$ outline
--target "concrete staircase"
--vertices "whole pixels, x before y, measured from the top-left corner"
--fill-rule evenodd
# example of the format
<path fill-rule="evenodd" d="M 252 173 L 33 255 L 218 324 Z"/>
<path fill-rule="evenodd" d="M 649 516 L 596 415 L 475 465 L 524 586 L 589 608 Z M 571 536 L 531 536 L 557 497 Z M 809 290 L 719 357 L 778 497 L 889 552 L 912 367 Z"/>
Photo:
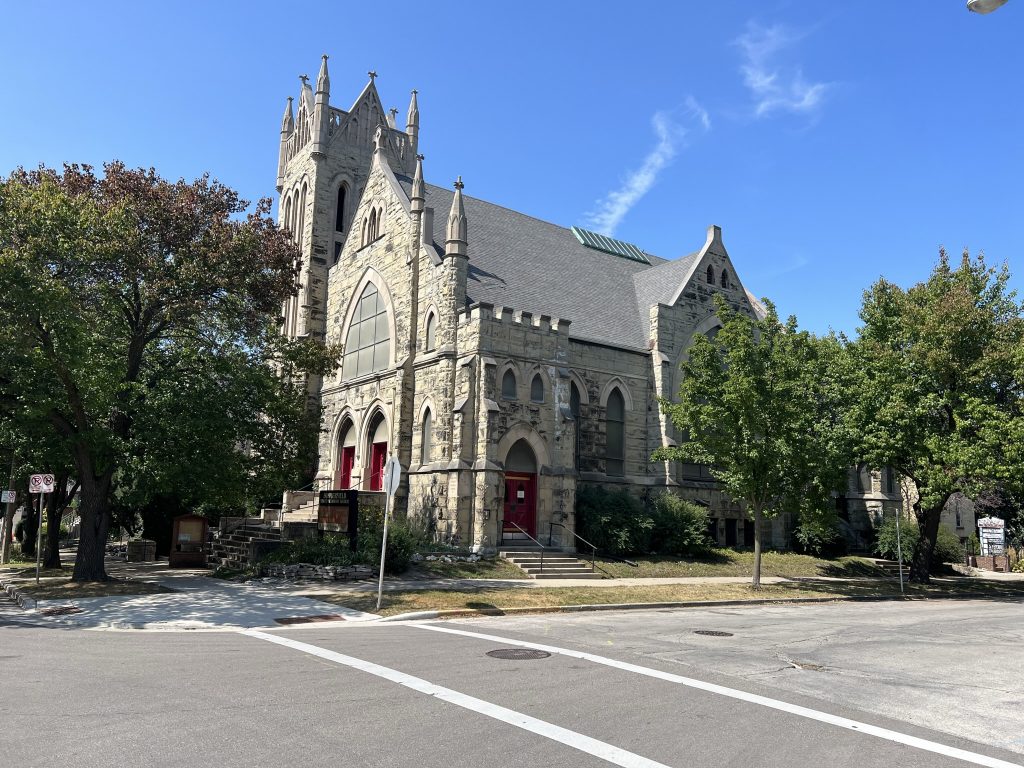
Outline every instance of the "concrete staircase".
<path fill-rule="evenodd" d="M 252 559 L 254 541 L 281 541 L 280 531 L 266 524 L 249 523 L 227 531 L 212 528 L 209 535 L 210 551 L 207 561 L 210 568 L 222 567 L 236 569 L 250 566 Z"/>
<path fill-rule="evenodd" d="M 882 569 L 887 575 L 899 579 L 900 564 L 896 561 L 873 558 L 874 564 Z M 910 564 L 904 559 L 903 568 L 903 573 L 904 579 L 909 578 L 910 568 Z"/>
<path fill-rule="evenodd" d="M 499 548 L 499 556 L 523 570 L 529 578 L 538 579 L 602 579 L 605 575 L 599 571 L 592 571 L 590 563 L 579 560 L 575 555 L 566 553 L 559 549 L 512 545 Z"/>
<path fill-rule="evenodd" d="M 289 523 L 294 522 L 317 522 L 318 510 L 316 501 L 308 501 L 301 504 L 297 507 L 284 513 L 284 521 Z"/>

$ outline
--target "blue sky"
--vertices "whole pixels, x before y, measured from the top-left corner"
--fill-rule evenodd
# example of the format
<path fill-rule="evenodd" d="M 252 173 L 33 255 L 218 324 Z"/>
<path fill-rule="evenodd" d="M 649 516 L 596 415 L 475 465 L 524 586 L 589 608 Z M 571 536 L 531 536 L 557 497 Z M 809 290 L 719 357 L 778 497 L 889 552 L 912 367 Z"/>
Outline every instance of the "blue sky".
<path fill-rule="evenodd" d="M 697 250 L 710 223 L 722 225 L 727 246 L 745 285 L 814 331 L 855 329 L 862 290 L 881 275 L 905 285 L 926 277 L 941 244 L 957 255 L 965 245 L 1021 272 L 1024 216 L 1024 101 L 1020 97 L 1024 0 L 1014 0 L 988 17 L 967 13 L 963 0 L 677 2 L 409 3 L 7 3 L 0 33 L 0 175 L 16 167 L 120 159 L 175 178 L 208 172 L 250 198 L 273 195 L 281 113 L 304 72 L 315 78 L 321 52 L 331 55 L 332 103 L 347 109 L 374 70 L 385 107 L 397 106 L 403 121 L 411 87 L 420 91 L 421 140 L 428 182 L 447 184 L 461 173 L 468 193 L 560 224 L 603 229 L 667 259 Z"/>

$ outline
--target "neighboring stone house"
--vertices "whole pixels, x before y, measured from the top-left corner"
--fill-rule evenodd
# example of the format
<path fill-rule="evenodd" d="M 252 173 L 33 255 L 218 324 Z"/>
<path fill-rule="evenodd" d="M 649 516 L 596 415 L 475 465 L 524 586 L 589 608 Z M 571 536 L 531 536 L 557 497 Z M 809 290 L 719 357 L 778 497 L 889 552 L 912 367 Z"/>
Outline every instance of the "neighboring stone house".
<path fill-rule="evenodd" d="M 653 450 L 680 439 L 656 402 L 678 392 L 679 366 L 695 336 L 717 332 L 712 297 L 723 296 L 734 309 L 752 314 L 763 311 L 736 273 L 717 226 L 709 227 L 703 247 L 681 259 L 665 260 L 626 243 L 573 227 L 561 227 L 463 194 L 462 180 L 441 187 L 426 183 L 418 144 L 419 110 L 414 90 L 404 131 L 395 126 L 396 109 L 385 113 L 374 82 L 375 73 L 348 111 L 330 106 L 326 56 L 314 92 L 304 78 L 296 112 L 289 98 L 282 127 L 278 179 L 281 224 L 292 231 L 303 253 L 299 293 L 284 306 L 284 333 L 343 345 L 340 370 L 310 387 L 324 413 L 317 478 L 321 487 L 379 489 L 385 459 L 394 452 L 406 471 L 396 508 L 428 520 L 440 538 L 488 551 L 519 531 L 572 544 L 575 494 L 582 483 L 627 488 L 644 497 L 670 489 L 709 507 L 715 537 L 725 545 L 751 545 L 754 528 L 702 466 L 650 461 Z M 765 545 L 786 547 L 789 520 L 765 522 Z"/>

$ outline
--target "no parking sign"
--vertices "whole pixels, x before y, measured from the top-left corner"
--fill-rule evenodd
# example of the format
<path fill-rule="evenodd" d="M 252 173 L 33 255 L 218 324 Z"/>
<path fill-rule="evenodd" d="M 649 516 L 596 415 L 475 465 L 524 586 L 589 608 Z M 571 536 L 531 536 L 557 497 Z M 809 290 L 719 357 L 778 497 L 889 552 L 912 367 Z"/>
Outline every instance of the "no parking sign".
<path fill-rule="evenodd" d="M 54 492 L 55 486 L 54 476 L 51 474 L 34 474 L 30 476 L 29 487 L 29 492 L 33 494 L 44 493 L 42 494 Z"/>

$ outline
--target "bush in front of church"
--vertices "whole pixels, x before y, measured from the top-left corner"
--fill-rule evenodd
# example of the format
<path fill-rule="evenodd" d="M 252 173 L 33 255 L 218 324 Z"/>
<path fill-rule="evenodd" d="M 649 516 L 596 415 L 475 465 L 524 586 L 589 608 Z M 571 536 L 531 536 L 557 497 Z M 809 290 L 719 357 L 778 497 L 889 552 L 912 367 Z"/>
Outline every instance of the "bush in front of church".
<path fill-rule="evenodd" d="M 685 500 L 673 493 L 667 492 L 656 497 L 653 506 L 654 525 L 650 533 L 650 552 L 662 555 L 687 556 L 699 555 L 710 550 L 712 543 L 708 535 L 708 513 L 706 508 L 690 501 Z"/>
<path fill-rule="evenodd" d="M 578 534 L 595 546 L 600 554 L 618 556 L 647 552 L 654 520 L 637 497 L 625 490 L 610 491 L 601 487 L 585 486 L 578 489 L 576 501 L 576 524 Z"/>

